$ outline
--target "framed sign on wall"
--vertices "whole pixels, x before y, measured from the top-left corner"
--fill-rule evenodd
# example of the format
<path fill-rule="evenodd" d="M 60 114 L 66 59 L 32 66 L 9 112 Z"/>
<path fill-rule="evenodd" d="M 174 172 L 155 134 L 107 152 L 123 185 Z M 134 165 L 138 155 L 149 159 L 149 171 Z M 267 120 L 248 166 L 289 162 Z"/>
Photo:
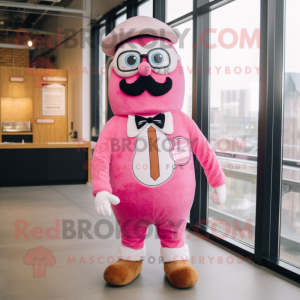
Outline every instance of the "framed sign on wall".
<path fill-rule="evenodd" d="M 55 84 L 43 84 L 42 87 L 42 115 L 45 116 L 65 116 L 66 111 L 65 109 L 66 105 L 65 100 L 66 102 L 65 91 L 65 85 L 63 84 L 53 83 Z"/>

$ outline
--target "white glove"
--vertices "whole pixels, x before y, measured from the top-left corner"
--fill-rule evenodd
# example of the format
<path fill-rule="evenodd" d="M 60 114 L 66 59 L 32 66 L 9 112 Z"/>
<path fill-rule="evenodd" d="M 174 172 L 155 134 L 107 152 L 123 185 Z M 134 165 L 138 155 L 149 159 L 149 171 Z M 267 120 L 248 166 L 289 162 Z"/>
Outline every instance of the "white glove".
<path fill-rule="evenodd" d="M 96 210 L 100 216 L 108 217 L 111 216 L 112 211 L 111 208 L 111 204 L 116 205 L 120 203 L 120 199 L 106 191 L 102 191 L 102 192 L 97 193 L 95 199 L 95 206 Z"/>
<path fill-rule="evenodd" d="M 214 203 L 218 205 L 219 205 L 225 202 L 226 198 L 226 185 L 224 184 L 220 186 L 214 189 L 216 190 L 211 194 L 211 198 Z"/>

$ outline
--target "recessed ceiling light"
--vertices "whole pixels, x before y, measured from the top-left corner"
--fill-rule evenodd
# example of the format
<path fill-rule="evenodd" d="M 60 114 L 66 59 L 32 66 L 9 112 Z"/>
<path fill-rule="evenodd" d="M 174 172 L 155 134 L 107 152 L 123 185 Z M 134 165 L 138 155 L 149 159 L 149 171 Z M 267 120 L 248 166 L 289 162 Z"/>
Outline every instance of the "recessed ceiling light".
<path fill-rule="evenodd" d="M 0 25 L 4 25 L 4 21 L 0 21 Z"/>

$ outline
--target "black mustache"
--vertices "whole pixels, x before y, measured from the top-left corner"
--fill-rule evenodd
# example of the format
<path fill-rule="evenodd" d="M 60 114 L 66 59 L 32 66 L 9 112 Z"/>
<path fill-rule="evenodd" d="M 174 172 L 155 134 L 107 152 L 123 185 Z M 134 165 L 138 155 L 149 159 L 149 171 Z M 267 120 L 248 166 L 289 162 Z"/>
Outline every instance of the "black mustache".
<path fill-rule="evenodd" d="M 167 77 L 165 82 L 164 83 L 160 83 L 156 82 L 150 75 L 148 76 L 140 76 L 135 82 L 131 84 L 127 84 L 125 79 L 120 80 L 120 87 L 123 92 L 128 95 L 132 96 L 136 96 L 141 95 L 146 89 L 151 95 L 156 96 L 161 96 L 165 94 L 171 90 L 172 86 L 172 82 L 171 78 Z"/>

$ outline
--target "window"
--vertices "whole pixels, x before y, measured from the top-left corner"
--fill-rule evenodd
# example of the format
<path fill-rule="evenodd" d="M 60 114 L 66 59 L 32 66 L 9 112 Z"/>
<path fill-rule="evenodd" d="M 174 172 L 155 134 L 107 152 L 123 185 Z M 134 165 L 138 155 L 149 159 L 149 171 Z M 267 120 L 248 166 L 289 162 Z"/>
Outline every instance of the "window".
<path fill-rule="evenodd" d="M 152 17 L 153 15 L 153 0 L 148 0 L 150 1 L 146 1 L 139 5 L 137 11 L 138 16 L 147 16 Z"/>
<path fill-rule="evenodd" d="M 192 49 L 193 41 L 193 28 L 192 23 L 193 25 L 192 19 L 174 28 L 180 32 L 180 35 L 187 31 L 187 33 L 183 41 L 183 45 L 176 44 L 175 47 L 181 58 L 181 63 L 183 67 L 183 71 L 185 76 L 185 95 L 183 107 L 182 111 L 191 117 L 192 117 L 192 86 L 193 54 L 193 47 Z"/>
<path fill-rule="evenodd" d="M 182 16 L 192 11 L 193 9 L 193 0 L 184 0 L 186 1 L 178 0 L 166 0 L 166 22 L 169 22 Z"/>
<path fill-rule="evenodd" d="M 193 117 L 216 153 L 227 179 L 227 201 L 221 205 L 215 205 L 209 195 L 214 191 L 208 184 L 202 168 L 195 168 L 197 183 L 195 198 L 187 225 L 190 230 L 194 230 L 235 251 L 244 256 L 253 257 L 255 263 L 265 266 L 296 281 L 300 279 L 300 59 L 298 58 L 300 51 L 298 16 L 300 12 L 300 0 L 278 0 L 274 1 L 254 0 L 150 0 L 146 1 L 132 0 L 127 6 L 125 1 L 122 9 L 117 12 L 113 10 L 93 25 L 93 29 L 99 30 L 100 47 L 105 34 L 104 22 L 108 32 L 125 20 L 127 16 L 152 16 L 164 21 L 178 31 L 183 39 L 175 47 L 180 56 L 185 76 L 185 94 L 183 110 L 186 114 Z M 98 135 L 112 114 L 106 100 L 106 77 L 100 69 L 106 66 L 106 57 L 101 51 L 92 57 L 99 57 L 100 70 L 99 77 L 99 93 L 95 93 L 99 98 L 100 123 Z M 283 110 L 283 131 L 279 121 Z M 204 224 L 199 224 L 199 220 L 205 220 Z M 281 52 L 285 47 L 284 58 Z M 278 193 L 282 185 L 282 194 Z M 284 38 L 281 34 L 285 30 Z M 193 9 L 194 4 L 199 6 Z M 281 93 L 283 87 L 283 98 Z"/>
<path fill-rule="evenodd" d="M 214 224 L 218 230 L 254 246 L 254 234 L 256 199 L 256 161 L 248 158 L 255 158 L 257 154 L 259 83 L 259 54 L 260 0 L 246 0 L 233 2 L 211 12 L 210 17 L 211 24 L 210 41 L 207 36 L 203 46 L 210 48 L 210 65 L 203 71 L 210 75 L 210 131 L 209 136 L 212 147 L 219 152 L 224 153 L 235 152 L 242 155 L 229 158 L 223 157 L 220 161 L 227 178 L 227 201 L 221 205 L 216 205 L 209 198 L 209 224 Z M 245 228 L 248 233 L 238 231 Z M 220 219 L 222 224 L 216 226 Z M 214 191 L 210 187 L 209 194 Z"/>
<path fill-rule="evenodd" d="M 296 0 L 286 0 L 286 21 L 285 44 L 285 77 L 284 100 L 283 137 L 283 155 L 282 186 L 281 219 L 280 258 L 292 264 L 300 266 L 300 174 L 300 78 L 300 60 L 298 54 L 300 51 L 300 43 L 298 38 L 299 34 L 299 28 L 298 15 L 300 12 L 300 2 Z"/>
<path fill-rule="evenodd" d="M 116 17 L 115 26 L 117 26 L 126 20 L 126 14 L 122 14 L 122 15 L 117 18 Z"/>

